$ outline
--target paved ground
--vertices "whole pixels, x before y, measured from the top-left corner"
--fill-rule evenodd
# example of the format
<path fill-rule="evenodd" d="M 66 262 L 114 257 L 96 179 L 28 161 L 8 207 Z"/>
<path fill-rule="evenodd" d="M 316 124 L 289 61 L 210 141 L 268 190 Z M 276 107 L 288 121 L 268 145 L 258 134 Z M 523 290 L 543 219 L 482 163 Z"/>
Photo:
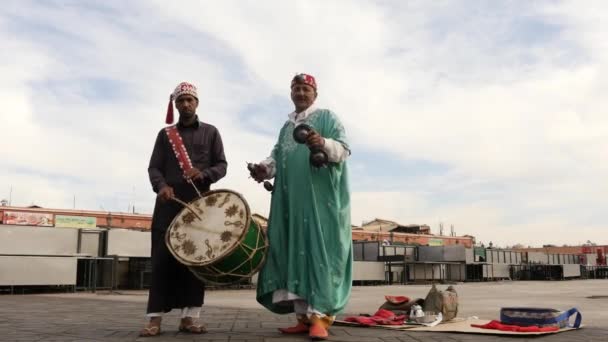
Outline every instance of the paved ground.
<path fill-rule="evenodd" d="M 293 315 L 280 316 L 269 313 L 256 304 L 253 290 L 236 290 L 231 291 L 209 291 L 202 316 L 210 331 L 208 334 L 196 336 L 177 333 L 178 313 L 171 313 L 165 318 L 162 336 L 151 338 L 139 338 L 137 333 L 144 321 L 143 314 L 147 297 L 146 292 L 95 293 L 28 295 L 0 295 L 0 341 L 203 341 L 258 342 L 307 341 L 305 337 L 286 337 L 279 334 L 275 328 L 291 324 Z M 510 341 L 608 341 L 608 299 L 590 299 L 586 296 L 608 296 L 608 280 L 587 280 L 583 281 L 549 282 L 517 282 L 462 284 L 456 285 L 460 295 L 462 317 L 475 316 L 490 319 L 497 318 L 499 307 L 510 305 L 536 305 L 565 309 L 576 305 L 583 313 L 586 327 L 578 331 L 561 333 L 556 335 L 536 338 L 511 338 L 482 335 L 392 331 L 376 329 L 332 327 L 330 341 L 388 342 L 411 341 L 487 341 L 491 340 Z M 382 303 L 384 294 L 399 294 L 414 297 L 424 297 L 430 286 L 409 286 L 355 287 L 351 301 L 346 310 L 349 314 L 372 313 Z"/>

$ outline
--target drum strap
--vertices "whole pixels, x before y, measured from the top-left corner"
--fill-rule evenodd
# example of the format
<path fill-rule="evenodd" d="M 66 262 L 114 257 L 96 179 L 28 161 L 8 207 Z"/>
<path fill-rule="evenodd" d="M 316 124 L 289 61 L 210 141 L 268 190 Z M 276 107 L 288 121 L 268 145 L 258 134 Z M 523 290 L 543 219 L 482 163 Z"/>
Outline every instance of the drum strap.
<path fill-rule="evenodd" d="M 177 159 L 180 167 L 184 173 L 192 168 L 193 168 L 192 163 L 189 156 L 182 139 L 177 129 L 176 125 L 165 127 L 165 131 L 168 137 L 170 143 Z"/>

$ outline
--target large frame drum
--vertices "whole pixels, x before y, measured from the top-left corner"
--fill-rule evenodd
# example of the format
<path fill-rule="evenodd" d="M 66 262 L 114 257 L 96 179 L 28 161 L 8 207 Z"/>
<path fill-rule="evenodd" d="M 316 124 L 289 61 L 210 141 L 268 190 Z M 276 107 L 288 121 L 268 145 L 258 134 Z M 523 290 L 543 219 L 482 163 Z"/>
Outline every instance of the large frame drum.
<path fill-rule="evenodd" d="M 253 276 L 262 266 L 265 260 L 268 245 L 265 233 L 251 218 L 249 205 L 240 194 L 230 190 L 223 189 L 210 191 L 189 203 L 174 219 L 167 230 L 165 241 L 168 248 L 178 261 L 188 266 L 192 273 L 208 284 L 223 285 L 237 283 Z"/>

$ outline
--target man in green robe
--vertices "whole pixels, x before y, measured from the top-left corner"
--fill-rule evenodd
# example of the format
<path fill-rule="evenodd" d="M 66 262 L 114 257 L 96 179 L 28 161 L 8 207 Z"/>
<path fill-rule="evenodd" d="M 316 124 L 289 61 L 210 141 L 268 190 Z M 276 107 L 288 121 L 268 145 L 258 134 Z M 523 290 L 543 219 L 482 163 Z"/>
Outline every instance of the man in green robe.
<path fill-rule="evenodd" d="M 252 168 L 251 175 L 258 183 L 274 177 L 274 188 L 272 196 L 268 230 L 269 248 L 266 262 L 259 275 L 257 289 L 257 301 L 274 313 L 285 314 L 295 312 L 299 323 L 294 327 L 278 329 L 283 333 L 290 334 L 308 333 L 312 339 L 327 339 L 327 330 L 332 323 L 336 314 L 343 310 L 350 296 L 352 283 L 352 241 L 349 186 L 346 160 L 350 153 L 343 125 L 332 111 L 325 109 L 317 109 L 313 105 L 317 95 L 317 86 L 314 77 L 304 74 L 294 76 L 291 85 L 291 98 L 296 108 L 280 131 L 279 137 L 270 157 Z M 307 124 L 315 130 L 307 137 L 306 144 L 298 144 L 293 137 L 293 129 L 301 124 Z M 315 167 L 309 162 L 310 152 L 314 147 L 327 153 L 328 161 L 327 166 Z"/>

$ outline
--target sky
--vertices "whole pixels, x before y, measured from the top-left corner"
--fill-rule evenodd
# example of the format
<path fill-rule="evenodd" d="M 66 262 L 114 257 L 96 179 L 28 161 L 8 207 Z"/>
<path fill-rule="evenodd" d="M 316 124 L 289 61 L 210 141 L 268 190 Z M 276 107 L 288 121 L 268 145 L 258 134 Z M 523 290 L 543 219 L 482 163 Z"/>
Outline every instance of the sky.
<path fill-rule="evenodd" d="M 12 205 L 151 213 L 155 196 L 148 181 L 147 168 L 155 137 L 163 127 L 169 93 L 182 81 L 192 82 L 199 88 L 199 117 L 220 130 L 228 161 L 228 175 L 213 187 L 241 192 L 254 212 L 267 216 L 271 195 L 247 176 L 246 163 L 266 159 L 288 114 L 294 109 L 289 97 L 289 83 L 295 72 L 314 74 L 320 90 L 316 106 L 333 110 L 343 122 L 353 151 L 348 161 L 354 225 L 380 217 L 406 224 L 428 224 L 434 233 L 453 225 L 457 235 L 471 234 L 481 242 L 504 246 L 520 243 L 525 245 L 599 243 L 608 244 L 608 164 L 603 161 L 608 152 L 608 39 L 608 23 L 601 18 L 608 10 L 606 1 L 539 1 L 366 1 L 362 0 L 250 1 L 64 1 L 5 1 L 0 9 L 0 76 L 0 123 L 3 145 L 0 151 L 0 198 L 10 199 Z"/>

